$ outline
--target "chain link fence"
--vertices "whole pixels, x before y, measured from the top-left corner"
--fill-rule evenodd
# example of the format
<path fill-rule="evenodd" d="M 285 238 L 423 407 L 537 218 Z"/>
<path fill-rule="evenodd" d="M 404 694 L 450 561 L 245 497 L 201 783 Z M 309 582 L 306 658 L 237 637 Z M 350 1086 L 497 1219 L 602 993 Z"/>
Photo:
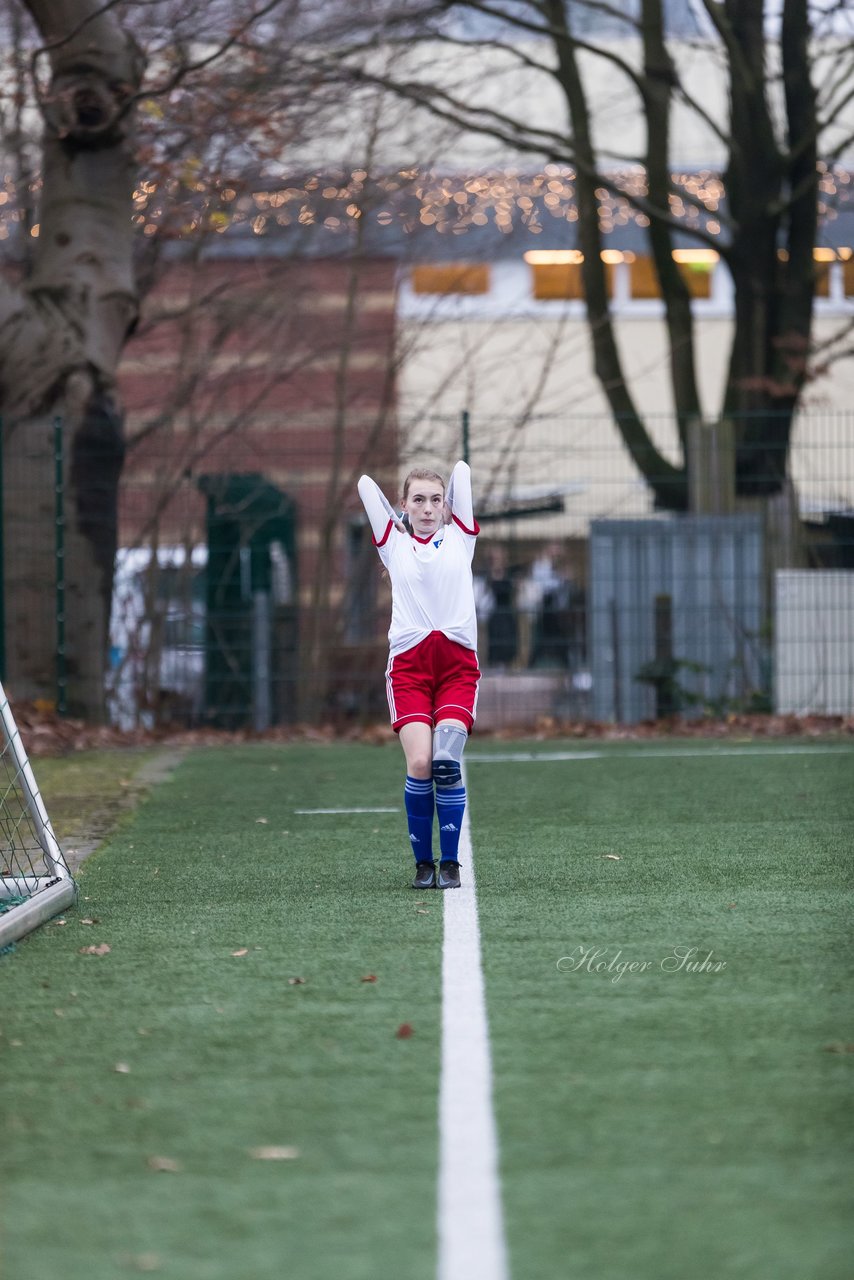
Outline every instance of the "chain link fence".
<path fill-rule="evenodd" d="M 120 727 L 208 726 L 261 732 L 276 725 L 362 725 L 386 720 L 384 673 L 390 593 L 355 491 L 360 471 L 372 473 L 394 502 L 407 469 L 416 462 L 447 470 L 463 454 L 471 461 L 480 534 L 474 565 L 481 669 L 479 725 L 489 729 L 563 720 L 635 722 L 661 716 L 722 716 L 739 711 L 854 714 L 854 414 L 804 413 L 795 421 L 785 485 L 774 495 L 739 496 L 726 514 L 660 512 L 610 418 L 563 417 L 485 418 L 463 414 L 377 426 L 354 418 L 334 445 L 322 424 L 293 422 L 192 442 L 192 457 L 177 434 L 152 432 L 127 447 L 116 504 L 116 549 L 103 695 L 109 720 Z M 61 423 L 46 438 L 40 478 L 4 467 L 2 664 L 13 694 L 24 651 L 37 643 L 53 654 L 53 669 L 38 680 L 19 678 L 20 692 L 64 708 L 66 677 L 75 659 L 64 650 L 66 622 L 87 592 L 66 563 L 63 534 L 80 522 L 81 485 L 67 486 L 73 467 L 98 470 L 98 455 L 63 456 Z M 664 416 L 649 425 L 659 451 L 680 463 L 678 424 Z M 8 569 L 32 563 L 25 582 Z"/>

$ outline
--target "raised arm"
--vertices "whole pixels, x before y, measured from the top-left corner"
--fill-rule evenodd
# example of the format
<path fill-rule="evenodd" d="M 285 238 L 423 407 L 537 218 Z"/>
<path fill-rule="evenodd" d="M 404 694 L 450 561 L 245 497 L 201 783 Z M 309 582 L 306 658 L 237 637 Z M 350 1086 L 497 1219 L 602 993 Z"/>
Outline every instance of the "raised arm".
<path fill-rule="evenodd" d="M 468 534 L 475 536 L 480 530 L 474 517 L 471 484 L 471 472 L 467 463 L 460 459 L 453 468 L 446 493 L 446 501 L 455 522 Z"/>
<path fill-rule="evenodd" d="M 374 543 L 379 547 L 384 546 L 393 525 L 403 532 L 403 527 L 398 516 L 375 481 L 366 475 L 361 475 L 358 484 L 358 491 L 371 524 Z"/>

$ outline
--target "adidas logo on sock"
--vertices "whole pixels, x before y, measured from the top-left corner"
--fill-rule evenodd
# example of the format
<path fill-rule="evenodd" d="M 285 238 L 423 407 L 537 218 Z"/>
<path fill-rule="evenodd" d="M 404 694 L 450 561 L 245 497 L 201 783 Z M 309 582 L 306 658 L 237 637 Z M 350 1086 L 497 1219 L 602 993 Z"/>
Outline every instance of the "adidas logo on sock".
<path fill-rule="evenodd" d="M 449 824 L 442 825 L 440 829 L 442 831 L 456 831 L 459 829 L 452 823 L 447 823 Z"/>

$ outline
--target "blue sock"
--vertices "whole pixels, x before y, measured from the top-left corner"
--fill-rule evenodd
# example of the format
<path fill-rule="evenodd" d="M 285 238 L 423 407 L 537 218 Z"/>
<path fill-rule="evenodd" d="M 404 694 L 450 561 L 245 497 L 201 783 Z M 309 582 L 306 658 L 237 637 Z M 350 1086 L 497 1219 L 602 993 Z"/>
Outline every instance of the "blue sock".
<path fill-rule="evenodd" d="M 442 860 L 458 861 L 459 840 L 466 802 L 466 790 L 464 785 L 453 787 L 436 787 L 436 807 L 440 839 L 440 855 Z"/>
<path fill-rule="evenodd" d="M 409 836 L 416 862 L 429 862 L 433 860 L 432 847 L 432 835 L 434 808 L 434 789 L 432 779 L 416 779 L 406 775 L 404 798 L 408 824 Z"/>

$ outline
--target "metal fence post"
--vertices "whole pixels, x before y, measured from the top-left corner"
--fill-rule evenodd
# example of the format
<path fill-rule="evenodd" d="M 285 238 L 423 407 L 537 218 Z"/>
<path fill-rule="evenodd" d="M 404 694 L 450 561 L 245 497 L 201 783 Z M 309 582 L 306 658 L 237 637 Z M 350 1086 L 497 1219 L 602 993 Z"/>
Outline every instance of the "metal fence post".
<path fill-rule="evenodd" d="M 5 681 L 6 677 L 6 642 L 5 605 L 5 586 L 4 565 L 5 557 L 4 514 L 5 510 L 3 465 L 4 447 L 3 418 L 0 418 L 0 680 Z"/>
<path fill-rule="evenodd" d="M 253 729 L 260 733 L 270 729 L 272 722 L 272 614 L 270 593 L 266 591 L 255 591 L 252 595 L 251 641 L 252 647 L 251 660 Z"/>
<path fill-rule="evenodd" d="M 67 681 L 65 635 L 65 560 L 63 422 L 61 417 L 55 417 L 54 422 L 55 502 L 55 552 L 56 574 L 56 664 L 57 714 L 67 715 Z"/>

